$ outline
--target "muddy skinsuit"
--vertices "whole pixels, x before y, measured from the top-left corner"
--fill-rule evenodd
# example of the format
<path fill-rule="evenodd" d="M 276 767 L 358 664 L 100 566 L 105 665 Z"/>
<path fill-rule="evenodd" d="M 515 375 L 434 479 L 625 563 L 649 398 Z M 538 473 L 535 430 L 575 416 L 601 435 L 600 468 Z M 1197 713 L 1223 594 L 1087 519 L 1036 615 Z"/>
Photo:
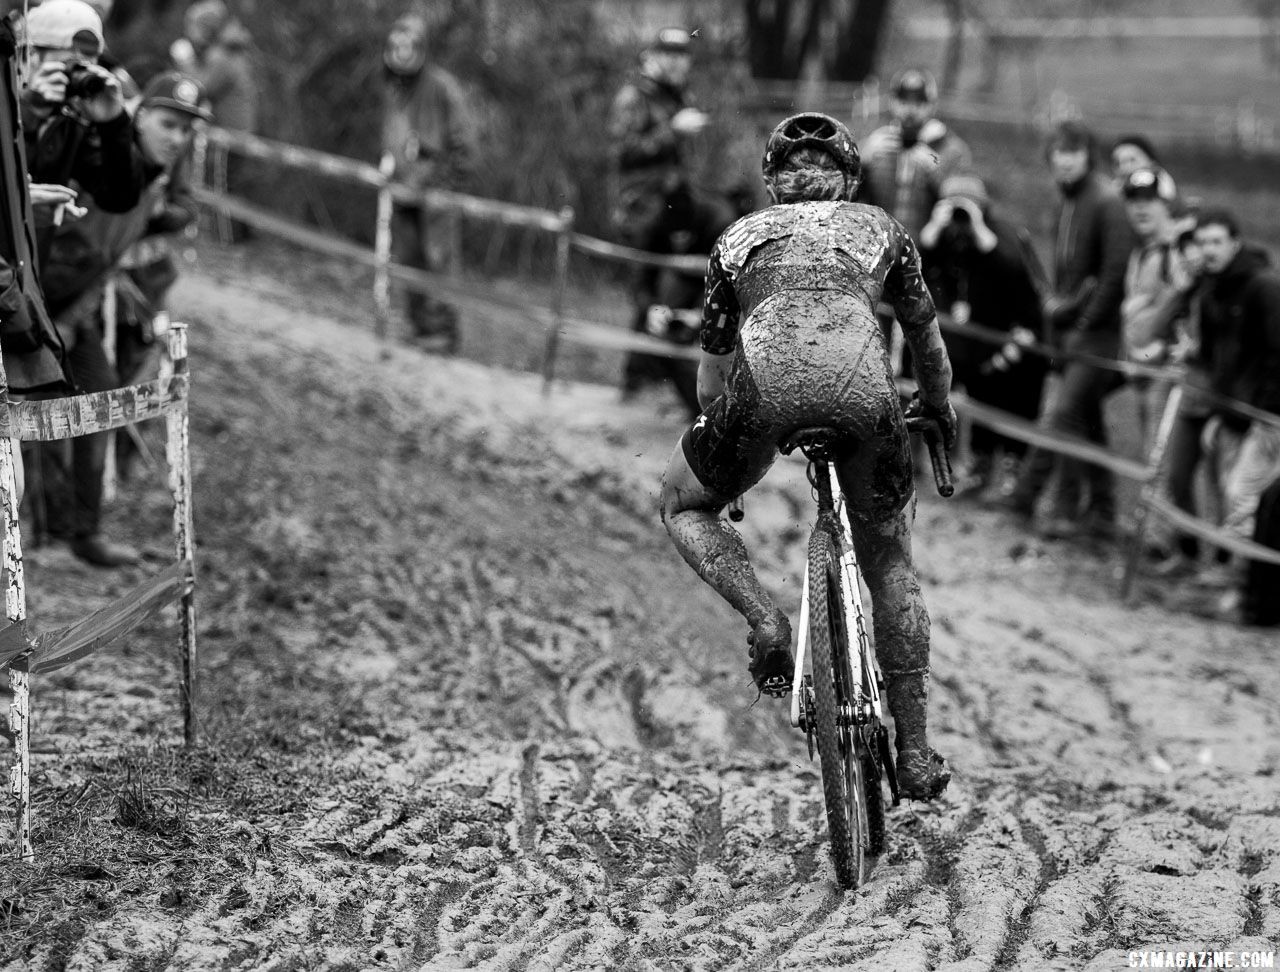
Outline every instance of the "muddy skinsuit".
<path fill-rule="evenodd" d="M 900 224 L 878 207 L 842 202 L 808 202 L 770 207 L 737 221 L 719 238 L 710 258 L 702 324 L 702 348 L 713 355 L 736 353 L 723 395 L 713 401 L 682 438 L 683 454 L 702 485 L 725 501 L 757 484 L 775 459 L 779 442 L 800 426 L 831 426 L 848 431 L 856 444 L 835 465 L 848 505 L 856 550 L 872 599 L 876 646 L 900 747 L 923 751 L 930 627 L 910 553 L 913 476 L 909 442 L 885 344 L 873 308 L 882 299 L 892 304 L 921 363 L 936 376 L 950 374 L 943 349 L 926 341 L 936 312 L 922 278 L 916 248 Z M 787 627 L 751 572 L 741 540 L 722 518 L 675 514 L 667 522 L 674 541 L 691 565 L 752 623 L 753 629 Z"/>

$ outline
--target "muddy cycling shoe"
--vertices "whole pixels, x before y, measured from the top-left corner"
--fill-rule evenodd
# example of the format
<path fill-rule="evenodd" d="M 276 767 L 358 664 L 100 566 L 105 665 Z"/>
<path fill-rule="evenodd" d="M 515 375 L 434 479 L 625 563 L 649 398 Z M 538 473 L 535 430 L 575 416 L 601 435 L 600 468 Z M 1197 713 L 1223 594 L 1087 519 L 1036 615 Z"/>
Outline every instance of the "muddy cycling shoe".
<path fill-rule="evenodd" d="M 929 747 L 923 750 L 915 749 L 902 749 L 897 754 L 896 769 L 900 795 L 911 800 L 930 801 L 940 796 L 950 782 L 951 771 L 945 759 Z"/>
<path fill-rule="evenodd" d="M 786 695 L 790 690 L 794 672 L 794 659 L 791 649 L 791 630 L 789 622 L 783 614 L 758 624 L 749 636 L 749 671 L 760 692 L 776 698 Z"/>

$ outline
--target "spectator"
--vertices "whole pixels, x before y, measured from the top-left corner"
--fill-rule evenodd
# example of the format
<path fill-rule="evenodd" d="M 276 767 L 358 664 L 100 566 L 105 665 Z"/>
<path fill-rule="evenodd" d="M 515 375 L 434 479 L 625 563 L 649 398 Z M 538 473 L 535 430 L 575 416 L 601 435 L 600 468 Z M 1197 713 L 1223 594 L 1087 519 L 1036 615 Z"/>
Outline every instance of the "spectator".
<path fill-rule="evenodd" d="M 221 127 L 248 132 L 257 132 L 257 108 L 259 97 L 253 54 L 252 38 L 242 23 L 232 15 L 223 0 L 199 0 L 187 9 L 184 20 L 184 35 L 170 47 L 170 55 L 177 70 L 198 80 L 207 94 L 212 112 Z"/>
<path fill-rule="evenodd" d="M 132 139 L 119 79 L 96 63 L 104 47 L 101 19 L 84 0 L 47 0 L 28 15 L 27 40 L 31 47 L 31 73 L 22 96 L 22 118 L 29 175 L 33 183 L 69 186 L 74 182 L 104 212 L 123 213 L 137 205 L 144 184 L 143 163 Z M 37 244 L 42 264 L 46 261 L 60 207 L 37 207 L 35 213 Z"/>
<path fill-rule="evenodd" d="M 417 190 L 430 188 L 463 189 L 471 177 L 476 156 L 473 115 L 456 78 L 440 66 L 428 63 L 426 20 L 420 14 L 406 14 L 396 21 L 384 47 L 385 92 L 381 150 L 392 160 L 395 179 Z M 421 204 L 397 202 L 392 215 L 393 245 L 395 262 L 428 271 L 437 265 L 444 234 L 437 234 L 429 211 Z M 429 349 L 453 353 L 459 340 L 456 308 L 415 288 L 407 291 L 406 311 L 411 332 Z"/>
<path fill-rule="evenodd" d="M 687 138 L 705 130 L 709 116 L 691 105 L 686 87 L 692 64 L 689 33 L 682 28 L 670 27 L 660 30 L 654 42 L 641 53 L 639 77 L 625 84 L 614 98 L 608 122 L 616 182 L 612 219 L 619 239 L 631 246 L 644 246 L 661 219 L 668 197 L 688 184 Z"/>
<path fill-rule="evenodd" d="M 1089 129 L 1071 121 L 1059 123 L 1046 146 L 1046 157 L 1061 195 L 1054 228 L 1054 292 L 1044 307 L 1052 336 L 1066 351 L 1114 360 L 1120 355 L 1120 309 L 1129 254 L 1133 247 L 1133 236 L 1120 198 L 1095 170 L 1096 141 Z M 1068 356 L 1063 363 L 1059 392 L 1039 421 L 1047 431 L 1079 437 L 1106 446 L 1102 402 L 1123 383 L 1119 372 Z M 1064 459 L 1055 510 L 1044 531 L 1049 536 L 1068 537 L 1079 533 L 1104 538 L 1115 535 L 1114 488 L 1111 473 L 1099 467 Z M 1024 459 L 1016 487 L 1004 505 L 1028 519 L 1056 464 L 1053 453 L 1033 447 Z"/>
<path fill-rule="evenodd" d="M 970 168 L 972 159 L 969 147 L 936 116 L 938 97 L 937 83 L 930 72 L 912 67 L 899 72 L 891 82 L 891 122 L 870 133 L 863 149 L 863 181 L 858 200 L 883 208 L 900 221 L 913 239 L 917 238 L 940 196 L 941 185 L 947 177 Z"/>
<path fill-rule="evenodd" d="M 94 206 L 82 219 L 62 225 L 55 236 L 43 278 L 46 300 L 68 347 L 72 373 L 83 392 L 105 391 L 119 386 L 119 379 L 104 350 L 101 325 L 101 300 L 104 283 L 122 255 L 151 229 L 172 231 L 195 218 L 195 209 L 188 196 L 185 205 L 169 206 L 165 200 L 171 186 L 182 183 L 196 119 L 209 120 L 204 94 L 197 80 L 172 72 L 154 79 L 145 89 L 131 129 L 145 164 L 146 188 L 140 203 L 127 213 L 113 214 Z M 139 555 L 128 546 L 106 540 L 101 531 L 102 474 L 108 433 L 101 433 L 72 439 L 71 479 L 73 496 L 69 514 L 58 526 L 70 536 L 72 553 L 96 566 L 113 567 L 136 563 Z"/>
<path fill-rule="evenodd" d="M 974 399 L 1031 420 L 1037 416 L 1048 363 L 1040 356 L 1024 353 L 1023 348 L 1038 338 L 1042 328 L 1041 298 L 1037 287 L 1044 276 L 1025 232 L 993 215 L 984 183 L 974 175 L 949 176 L 940 187 L 941 197 L 920 234 L 919 245 L 927 281 L 937 306 L 960 325 L 972 323 L 1005 333 L 1008 339 L 1002 346 L 953 332 L 946 336 L 955 379 Z M 1013 461 L 1025 453 L 1024 443 L 975 424 L 970 438 L 971 463 L 957 484 L 963 492 L 980 492 L 989 484 L 997 467 L 997 454 Z"/>
<path fill-rule="evenodd" d="M 1169 349 L 1169 360 L 1184 363 L 1183 397 L 1166 448 L 1166 478 L 1170 498 L 1177 507 L 1194 515 L 1197 509 L 1195 481 L 1204 453 L 1202 441 L 1213 408 L 1203 391 L 1210 387 L 1209 372 L 1202 347 L 1199 288 L 1204 264 L 1193 231 L 1180 234 L 1171 253 L 1169 279 L 1177 294 L 1177 300 L 1167 308 L 1176 339 Z M 1194 570 L 1200 544 L 1194 536 L 1179 533 L 1176 537 L 1176 546 L 1156 571 L 1164 575 L 1181 574 Z"/>
<path fill-rule="evenodd" d="M 1112 175 L 1118 187 L 1122 185 L 1126 177 L 1135 170 L 1141 168 L 1158 168 L 1160 164 L 1154 145 L 1145 136 L 1138 134 L 1128 134 L 1114 140 L 1109 151 L 1109 158 Z"/>
<path fill-rule="evenodd" d="M 1224 210 L 1213 210 L 1200 215 L 1195 235 L 1203 255 L 1206 280 L 1200 295 L 1202 353 L 1210 363 L 1212 390 L 1280 418 L 1280 278 L 1254 249 L 1244 245 L 1234 215 Z M 1280 475 L 1280 423 L 1250 422 L 1224 408 L 1216 413 L 1223 423 L 1243 433 L 1238 454 L 1227 474 L 1224 486 L 1226 505 L 1224 527 L 1238 536 L 1252 538 L 1259 498 L 1268 485 Z"/>
<path fill-rule="evenodd" d="M 1174 322 L 1176 309 L 1185 303 L 1173 272 L 1173 254 L 1178 225 L 1172 214 L 1177 192 L 1172 180 L 1161 168 L 1141 167 L 1129 172 L 1122 181 L 1121 190 L 1128 219 L 1138 241 L 1128 260 L 1121 314 L 1121 329 L 1124 353 L 1128 360 L 1149 365 L 1166 364 L 1175 338 Z M 1137 397 L 1138 419 L 1145 452 L 1150 446 L 1152 427 L 1163 405 L 1167 392 L 1167 384 L 1154 382 L 1149 376 L 1130 379 Z"/>

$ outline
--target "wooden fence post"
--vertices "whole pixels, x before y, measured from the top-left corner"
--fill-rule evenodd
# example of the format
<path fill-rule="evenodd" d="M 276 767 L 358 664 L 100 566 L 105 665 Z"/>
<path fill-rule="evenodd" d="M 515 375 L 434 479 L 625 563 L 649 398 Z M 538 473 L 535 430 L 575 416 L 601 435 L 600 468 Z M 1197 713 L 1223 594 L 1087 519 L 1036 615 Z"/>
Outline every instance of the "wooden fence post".
<path fill-rule="evenodd" d="M 1180 381 L 1172 385 L 1148 458 L 1148 476 L 1142 487 L 1139 504 L 1135 512 L 1134 529 L 1129 543 L 1121 586 L 1121 599 L 1127 601 L 1131 595 L 1132 584 L 1142 553 L 1147 523 L 1153 498 L 1161 487 L 1160 480 L 1167 448 L 1183 399 L 1183 385 Z"/>
<path fill-rule="evenodd" d="M 13 752 L 7 775 L 8 789 L 14 799 L 14 844 L 19 861 L 30 861 L 32 857 L 30 808 L 30 680 L 28 659 L 25 655 L 13 660 L 8 667 L 8 684 L 12 695 L 6 715 L 9 729 L 13 737 Z M 5 614 L 10 625 L 25 625 L 25 589 L 17 501 L 17 488 L 13 455 L 16 440 L 0 436 L 0 496 L 3 502 L 4 534 Z M 0 393 L 0 408 L 8 409 L 8 393 Z"/>
<path fill-rule="evenodd" d="M 547 333 L 543 372 L 543 394 L 549 395 L 554 376 L 555 362 L 558 352 L 560 333 L 564 318 L 564 304 L 568 281 L 575 210 L 566 206 L 559 211 L 560 226 L 557 231 L 554 290 L 552 299 L 551 320 Z"/>
<path fill-rule="evenodd" d="M 381 159 L 379 169 L 382 181 L 378 188 L 375 237 L 374 303 L 375 309 L 375 332 L 379 341 L 385 342 L 388 338 L 391 312 L 389 267 L 391 262 L 393 201 L 391 183 L 394 173 L 394 158 L 391 153 L 384 153 Z M 383 348 L 383 354 L 387 354 L 387 349 Z"/>
<path fill-rule="evenodd" d="M 173 502 L 173 520 L 176 552 L 179 560 L 187 564 L 189 572 L 179 605 L 181 672 L 180 690 L 184 725 L 184 743 L 189 746 L 195 744 L 197 731 L 195 709 L 198 687 L 194 595 L 194 526 L 189 444 L 189 415 L 186 403 L 181 410 L 166 415 L 167 437 L 166 446 L 169 474 L 169 486 Z M 171 322 L 168 333 L 168 344 L 173 374 L 188 374 L 186 323 Z"/>

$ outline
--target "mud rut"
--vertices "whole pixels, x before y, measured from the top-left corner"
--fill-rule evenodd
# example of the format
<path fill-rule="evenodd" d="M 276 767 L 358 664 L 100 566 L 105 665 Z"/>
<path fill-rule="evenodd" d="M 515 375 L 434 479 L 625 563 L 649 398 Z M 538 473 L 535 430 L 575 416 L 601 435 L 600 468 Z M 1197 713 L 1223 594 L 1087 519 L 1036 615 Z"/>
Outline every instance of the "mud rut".
<path fill-rule="evenodd" d="M 819 777 L 780 706 L 752 702 L 745 683 L 744 628 L 703 592 L 681 564 L 667 565 L 651 494 L 675 435 L 649 402 L 624 409 L 607 389 L 567 386 L 545 403 L 527 375 L 494 380 L 481 367 L 400 352 L 385 365 L 364 345 L 357 357 L 393 390 L 452 413 L 447 453 L 500 452 L 519 441 L 546 458 L 498 475 L 527 519 L 580 493 L 595 494 L 585 570 L 570 571 L 544 534 L 531 535 L 546 573 L 530 578 L 493 553 L 471 551 L 460 526 L 429 581 L 438 642 L 456 649 L 422 666 L 367 618 L 359 656 L 324 660 L 342 678 L 384 684 L 393 731 L 369 736 L 344 757 L 366 781 L 310 808 L 301 828 L 252 825 L 254 871 L 187 916 L 139 908 L 92 927 L 68 968 L 637 968 L 1061 969 L 1126 967 L 1129 947 L 1274 947 L 1280 936 L 1280 755 L 1274 639 L 1148 608 L 1120 608 L 1110 563 L 1026 541 L 993 516 L 923 497 L 917 548 L 934 625 L 933 733 L 957 771 L 946 801 L 891 810 L 889 850 L 865 890 L 847 894 L 836 888 L 826 850 Z M 193 276 L 178 297 L 252 352 L 270 339 L 310 349 L 350 346 L 350 332 L 334 321 L 306 319 L 250 289 L 236 295 Z M 801 465 L 783 463 L 748 504 L 747 539 L 778 595 L 794 609 L 808 502 Z M 530 592 L 540 583 L 553 592 L 558 611 Z"/>

